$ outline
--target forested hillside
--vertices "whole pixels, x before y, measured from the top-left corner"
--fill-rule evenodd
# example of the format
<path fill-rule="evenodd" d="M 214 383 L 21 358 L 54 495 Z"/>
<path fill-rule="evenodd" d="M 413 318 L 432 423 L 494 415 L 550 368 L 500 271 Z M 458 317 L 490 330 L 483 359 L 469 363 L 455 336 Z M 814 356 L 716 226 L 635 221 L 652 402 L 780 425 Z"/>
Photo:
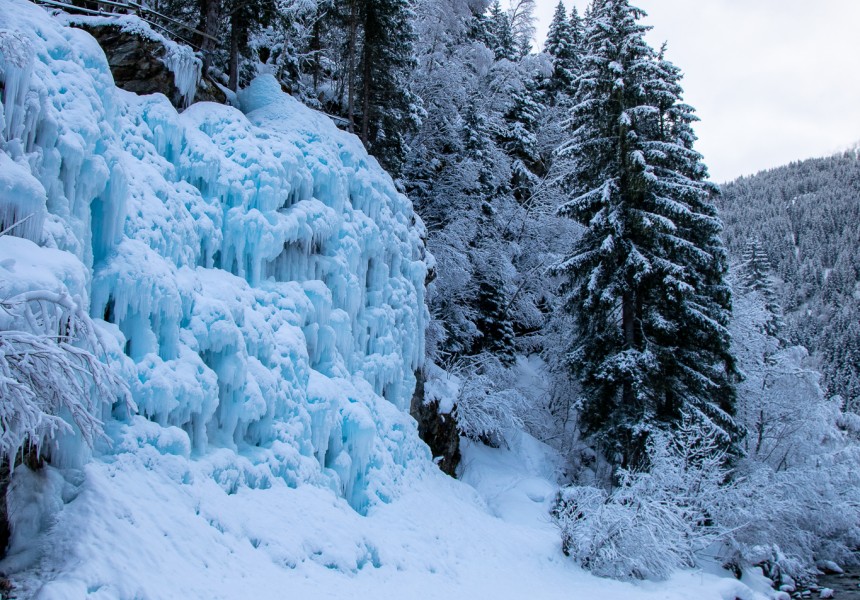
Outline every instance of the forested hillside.
<path fill-rule="evenodd" d="M 757 245 L 759 253 L 764 254 L 772 269 L 772 287 L 784 313 L 785 326 L 781 334 L 793 343 L 805 346 L 818 358 L 828 394 L 841 396 L 852 411 L 860 409 L 860 265 L 860 156 L 856 150 L 829 157 L 807 160 L 739 179 L 724 186 L 720 204 L 725 225 L 725 240 L 734 260 L 742 262 L 751 245 Z"/>

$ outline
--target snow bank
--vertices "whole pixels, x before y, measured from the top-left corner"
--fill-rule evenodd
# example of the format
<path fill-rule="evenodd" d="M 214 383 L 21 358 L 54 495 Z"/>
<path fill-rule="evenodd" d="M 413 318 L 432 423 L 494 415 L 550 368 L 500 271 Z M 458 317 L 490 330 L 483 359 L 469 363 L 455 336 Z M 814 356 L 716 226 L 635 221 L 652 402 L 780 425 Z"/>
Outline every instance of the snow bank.
<path fill-rule="evenodd" d="M 17 579 L 19 597 L 43 600 L 90 598 L 276 599 L 289 598 L 321 600 L 351 598 L 445 600 L 455 599 L 626 600 L 765 600 L 742 583 L 701 572 L 678 573 L 666 582 L 626 583 L 596 578 L 578 569 L 559 550 L 558 534 L 544 512 L 555 486 L 527 467 L 547 451 L 535 441 L 522 440 L 513 451 L 466 445 L 463 461 L 483 474 L 472 478 L 478 491 L 433 471 L 406 474 L 402 494 L 391 503 L 374 505 L 361 517 L 330 489 L 305 484 L 293 489 L 280 478 L 264 489 L 237 487 L 231 494 L 211 478 L 212 471 L 236 460 L 224 449 L 189 462 L 175 443 L 178 433 L 139 418 L 139 427 L 125 428 L 119 442 L 122 450 L 109 461 L 96 459 L 81 471 L 67 470 L 61 475 L 51 467 L 36 476 L 27 471 L 11 500 L 13 510 L 33 502 L 36 489 L 53 525 L 39 540 L 43 565 L 50 566 L 50 576 L 34 570 Z M 1 564 L 4 569 L 14 565 L 14 557 Z"/>

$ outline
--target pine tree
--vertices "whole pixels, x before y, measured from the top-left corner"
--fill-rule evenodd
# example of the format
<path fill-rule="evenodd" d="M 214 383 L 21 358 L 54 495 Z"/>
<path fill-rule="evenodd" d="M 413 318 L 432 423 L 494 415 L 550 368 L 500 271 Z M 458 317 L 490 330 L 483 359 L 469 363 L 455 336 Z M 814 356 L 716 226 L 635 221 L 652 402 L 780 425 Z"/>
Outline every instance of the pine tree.
<path fill-rule="evenodd" d="M 472 350 L 473 355 L 483 351 L 490 352 L 504 364 L 512 364 L 514 360 L 515 348 L 515 336 L 511 319 L 508 313 L 508 302 L 502 282 L 481 276 L 481 280 L 478 286 L 477 303 L 478 317 L 475 322 L 481 335 Z"/>
<path fill-rule="evenodd" d="M 584 19 L 580 16 L 575 6 L 571 9 L 569 25 L 570 37 L 574 51 L 578 55 L 581 51 L 584 39 Z"/>
<path fill-rule="evenodd" d="M 509 17 L 502 8 L 499 0 L 495 0 L 490 9 L 489 18 L 487 22 L 488 28 L 488 38 L 485 43 L 495 54 L 497 60 L 506 59 L 515 62 L 518 58 L 517 44 Z"/>
<path fill-rule="evenodd" d="M 571 92 L 575 77 L 577 54 L 576 44 L 573 38 L 573 32 L 571 28 L 576 12 L 574 7 L 571 17 L 571 21 L 568 20 L 563 2 L 560 0 L 557 6 L 547 34 L 544 51 L 553 58 L 553 72 L 546 87 L 546 91 L 549 103 L 555 105 L 558 101 L 559 94 Z"/>
<path fill-rule="evenodd" d="M 772 278 L 772 267 L 769 259 L 760 240 L 754 239 L 749 241 L 744 249 L 741 266 L 742 285 L 747 289 L 754 291 L 761 295 L 766 310 L 770 315 L 768 319 L 763 325 L 766 333 L 778 339 L 782 328 L 782 309 L 778 301 Z"/>
<path fill-rule="evenodd" d="M 489 48 L 495 45 L 489 41 L 492 37 L 490 21 L 487 15 L 479 10 L 473 10 L 468 26 L 467 33 L 467 39 L 481 42 Z"/>
<path fill-rule="evenodd" d="M 409 0 L 368 0 L 359 4 L 364 33 L 360 69 L 360 136 L 368 149 L 393 176 L 400 176 L 408 149 L 406 139 L 420 124 L 422 110 L 419 98 L 413 94 L 409 86 L 409 75 L 417 63 L 414 53 L 415 36 L 411 20 L 413 16 Z"/>
<path fill-rule="evenodd" d="M 707 171 L 693 147 L 693 109 L 681 103 L 680 71 L 651 48 L 643 38 L 648 28 L 636 22 L 645 14 L 625 0 L 601 0 L 593 5 L 585 39 L 587 48 L 570 121 L 570 139 L 559 151 L 575 165 L 566 182 L 572 198 L 558 210 L 587 228 L 568 258 L 553 269 L 562 276 L 567 308 L 575 315 L 577 331 L 569 360 L 584 389 L 582 424 L 615 463 L 624 466 L 647 465 L 646 449 L 649 431 L 676 428 L 684 412 L 718 428 L 725 446 L 734 447 L 738 432 L 733 418 L 735 370 L 727 327 L 730 310 L 730 290 L 724 280 L 728 260 L 720 237 L 721 227 L 712 199 L 719 189 L 706 181 Z"/>
<path fill-rule="evenodd" d="M 554 57 L 561 56 L 567 49 L 570 43 L 569 28 L 569 23 L 567 19 L 566 9 L 562 0 L 560 0 L 556 8 L 548 30 L 547 37 L 544 47 L 544 51 Z"/>
<path fill-rule="evenodd" d="M 506 127 L 501 136 L 502 145 L 508 155 L 513 157 L 511 185 L 515 198 L 520 202 L 527 202 L 539 182 L 539 176 L 544 170 L 537 144 L 536 133 L 543 108 L 536 80 L 525 80 L 522 86 L 512 91 L 511 105 L 505 116 Z"/>

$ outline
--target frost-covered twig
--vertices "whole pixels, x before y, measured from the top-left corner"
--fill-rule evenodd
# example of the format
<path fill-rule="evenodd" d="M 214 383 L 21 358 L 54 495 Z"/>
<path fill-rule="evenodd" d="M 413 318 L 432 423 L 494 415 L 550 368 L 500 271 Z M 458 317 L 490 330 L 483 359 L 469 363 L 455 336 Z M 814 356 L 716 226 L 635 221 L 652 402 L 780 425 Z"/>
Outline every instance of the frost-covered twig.
<path fill-rule="evenodd" d="M 99 414 L 103 405 L 109 405 L 118 399 L 124 402 L 129 410 L 136 410 L 126 382 L 98 357 L 105 354 L 97 329 L 90 318 L 69 295 L 45 290 L 33 290 L 0 300 L 0 308 L 5 314 L 4 329 L 0 331 L 0 443 L 0 457 L 11 458 L 27 445 L 41 447 L 61 433 L 77 432 L 88 445 L 92 446 L 96 439 L 104 436 Z"/>

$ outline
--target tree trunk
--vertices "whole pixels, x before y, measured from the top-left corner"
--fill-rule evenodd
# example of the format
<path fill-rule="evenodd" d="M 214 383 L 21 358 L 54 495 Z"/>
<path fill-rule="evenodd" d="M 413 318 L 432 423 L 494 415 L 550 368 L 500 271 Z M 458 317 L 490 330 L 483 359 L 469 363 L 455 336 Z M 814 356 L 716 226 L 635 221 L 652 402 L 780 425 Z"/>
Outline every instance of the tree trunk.
<path fill-rule="evenodd" d="M 365 38 L 362 90 L 363 95 L 362 110 L 362 123 L 360 139 L 367 148 L 369 137 L 369 123 L 371 119 L 370 99 L 372 91 L 372 47 Z"/>
<path fill-rule="evenodd" d="M 241 33 L 241 28 L 242 24 L 238 9 L 231 14 L 230 21 L 231 27 L 230 36 L 229 75 L 228 88 L 235 92 L 238 89 L 239 49 L 239 40 Z"/>
<path fill-rule="evenodd" d="M 623 341 L 623 346 L 625 350 L 636 349 L 635 309 L 635 303 L 634 292 L 627 291 L 622 294 L 622 319 Z"/>
<path fill-rule="evenodd" d="M 631 290 L 622 294 L 622 316 L 623 350 L 630 350 L 635 348 L 635 323 L 634 294 Z M 636 403 L 636 391 L 634 390 L 632 378 L 628 375 L 624 377 L 622 385 L 622 413 L 636 413 L 633 408 Z M 629 467 L 636 461 L 637 449 L 637 442 L 632 436 L 622 442 L 623 452 L 622 466 Z M 628 435 L 633 434 L 629 430 Z"/>
<path fill-rule="evenodd" d="M 356 67 L 355 63 L 357 39 L 358 19 L 358 0 L 353 0 L 350 4 L 349 31 L 348 54 L 348 75 L 347 94 L 348 98 L 347 109 L 348 131 L 354 134 L 355 128 L 355 112 L 354 108 L 355 96 L 355 75 Z"/>
<path fill-rule="evenodd" d="M 312 75 L 314 94 L 318 93 L 321 74 L 321 54 L 322 50 L 321 31 L 321 18 L 316 18 L 313 25 L 312 34 L 309 47 L 313 57 L 312 68 Z"/>
<path fill-rule="evenodd" d="M 0 457 L 0 559 L 4 558 L 11 535 L 11 531 L 7 511 L 6 497 L 10 482 L 11 476 L 9 465 L 9 461 L 7 457 Z"/>
<path fill-rule="evenodd" d="M 221 9 L 221 0 L 200 0 L 200 10 L 201 20 L 198 28 L 208 36 L 216 37 L 217 33 Z M 215 48 L 213 38 L 200 36 L 200 46 L 203 57 L 202 75 L 205 77 L 211 64 L 212 54 Z"/>

